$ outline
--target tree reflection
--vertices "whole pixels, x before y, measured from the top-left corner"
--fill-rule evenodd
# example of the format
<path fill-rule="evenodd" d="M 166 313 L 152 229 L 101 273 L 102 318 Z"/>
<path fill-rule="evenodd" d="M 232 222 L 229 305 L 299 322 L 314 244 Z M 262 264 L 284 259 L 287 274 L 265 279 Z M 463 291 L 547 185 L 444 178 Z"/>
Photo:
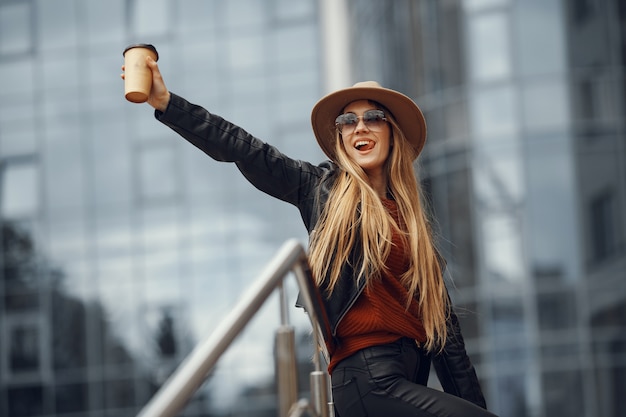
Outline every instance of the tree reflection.
<path fill-rule="evenodd" d="M 54 266 L 37 250 L 34 240 L 26 229 L 16 224 L 3 223 L 1 227 L 1 264 L 0 289 L 1 299 L 0 322 L 5 343 L 0 344 L 1 356 L 7 358 L 8 373 L 0 382 L 0 414 L 15 417 L 115 408 L 117 415 L 134 415 L 139 407 L 156 391 L 157 385 L 149 372 L 143 369 L 109 324 L 103 306 L 97 302 L 86 302 L 63 291 L 64 272 Z M 107 367 L 107 362 L 125 363 L 123 370 Z M 104 355 L 111 360 L 103 360 Z"/>

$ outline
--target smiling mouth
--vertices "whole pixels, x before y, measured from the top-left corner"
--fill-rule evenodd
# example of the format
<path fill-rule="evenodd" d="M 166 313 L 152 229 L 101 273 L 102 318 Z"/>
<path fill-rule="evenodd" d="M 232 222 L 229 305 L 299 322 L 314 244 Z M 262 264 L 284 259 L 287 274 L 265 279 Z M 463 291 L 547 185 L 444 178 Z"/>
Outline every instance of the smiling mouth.
<path fill-rule="evenodd" d="M 374 146 L 374 142 L 369 140 L 361 140 L 356 142 L 354 147 L 359 151 L 364 151 L 372 149 Z"/>

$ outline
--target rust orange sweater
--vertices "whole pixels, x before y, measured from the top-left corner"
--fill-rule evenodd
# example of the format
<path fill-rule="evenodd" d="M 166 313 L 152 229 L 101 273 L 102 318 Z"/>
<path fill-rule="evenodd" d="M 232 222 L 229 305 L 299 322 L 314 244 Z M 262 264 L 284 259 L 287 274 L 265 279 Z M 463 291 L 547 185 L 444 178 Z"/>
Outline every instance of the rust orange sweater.
<path fill-rule="evenodd" d="M 385 264 L 389 272 L 378 279 L 372 280 L 342 320 L 337 329 L 337 344 L 333 350 L 329 352 L 331 357 L 328 372 L 330 373 L 339 362 L 358 351 L 367 347 L 393 342 L 403 337 L 408 337 L 420 342 L 425 342 L 426 338 L 420 315 L 419 306 L 416 300 L 412 301 L 407 311 L 406 304 L 408 291 L 400 281 L 400 277 L 408 268 L 408 259 L 405 249 L 404 241 L 399 234 L 394 233 L 392 237 L 392 249 Z M 399 217 L 397 206 L 394 201 L 382 199 L 383 204 L 395 220 L 402 226 Z"/>

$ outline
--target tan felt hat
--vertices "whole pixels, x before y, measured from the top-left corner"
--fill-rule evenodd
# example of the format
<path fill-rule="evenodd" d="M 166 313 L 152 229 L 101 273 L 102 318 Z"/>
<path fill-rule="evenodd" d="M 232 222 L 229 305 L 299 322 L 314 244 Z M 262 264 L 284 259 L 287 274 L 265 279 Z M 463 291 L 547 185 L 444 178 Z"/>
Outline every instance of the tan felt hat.
<path fill-rule="evenodd" d="M 335 148 L 335 120 L 349 103 L 358 100 L 371 100 L 379 103 L 388 109 L 392 114 L 404 135 L 415 151 L 414 159 L 420 154 L 425 143 L 427 130 L 425 120 L 421 110 L 412 99 L 405 95 L 396 91 L 382 87 L 378 82 L 372 81 L 358 82 L 351 87 L 333 92 L 320 99 L 312 109 L 311 121 L 314 134 L 322 150 L 331 160 L 336 161 Z"/>

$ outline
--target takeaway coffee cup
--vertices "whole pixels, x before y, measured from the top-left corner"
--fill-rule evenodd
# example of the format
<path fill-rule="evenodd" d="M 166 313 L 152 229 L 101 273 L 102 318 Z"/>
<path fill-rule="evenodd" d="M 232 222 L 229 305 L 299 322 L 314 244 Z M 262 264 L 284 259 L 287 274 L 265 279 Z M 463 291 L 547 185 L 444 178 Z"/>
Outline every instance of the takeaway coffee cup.
<path fill-rule="evenodd" d="M 152 85 L 152 73 L 146 62 L 146 56 L 150 55 L 156 62 L 158 59 L 158 54 L 156 49 L 153 45 L 147 44 L 135 44 L 127 47 L 123 52 L 125 69 L 125 98 L 129 101 L 135 103 L 144 103 L 149 97 Z"/>

